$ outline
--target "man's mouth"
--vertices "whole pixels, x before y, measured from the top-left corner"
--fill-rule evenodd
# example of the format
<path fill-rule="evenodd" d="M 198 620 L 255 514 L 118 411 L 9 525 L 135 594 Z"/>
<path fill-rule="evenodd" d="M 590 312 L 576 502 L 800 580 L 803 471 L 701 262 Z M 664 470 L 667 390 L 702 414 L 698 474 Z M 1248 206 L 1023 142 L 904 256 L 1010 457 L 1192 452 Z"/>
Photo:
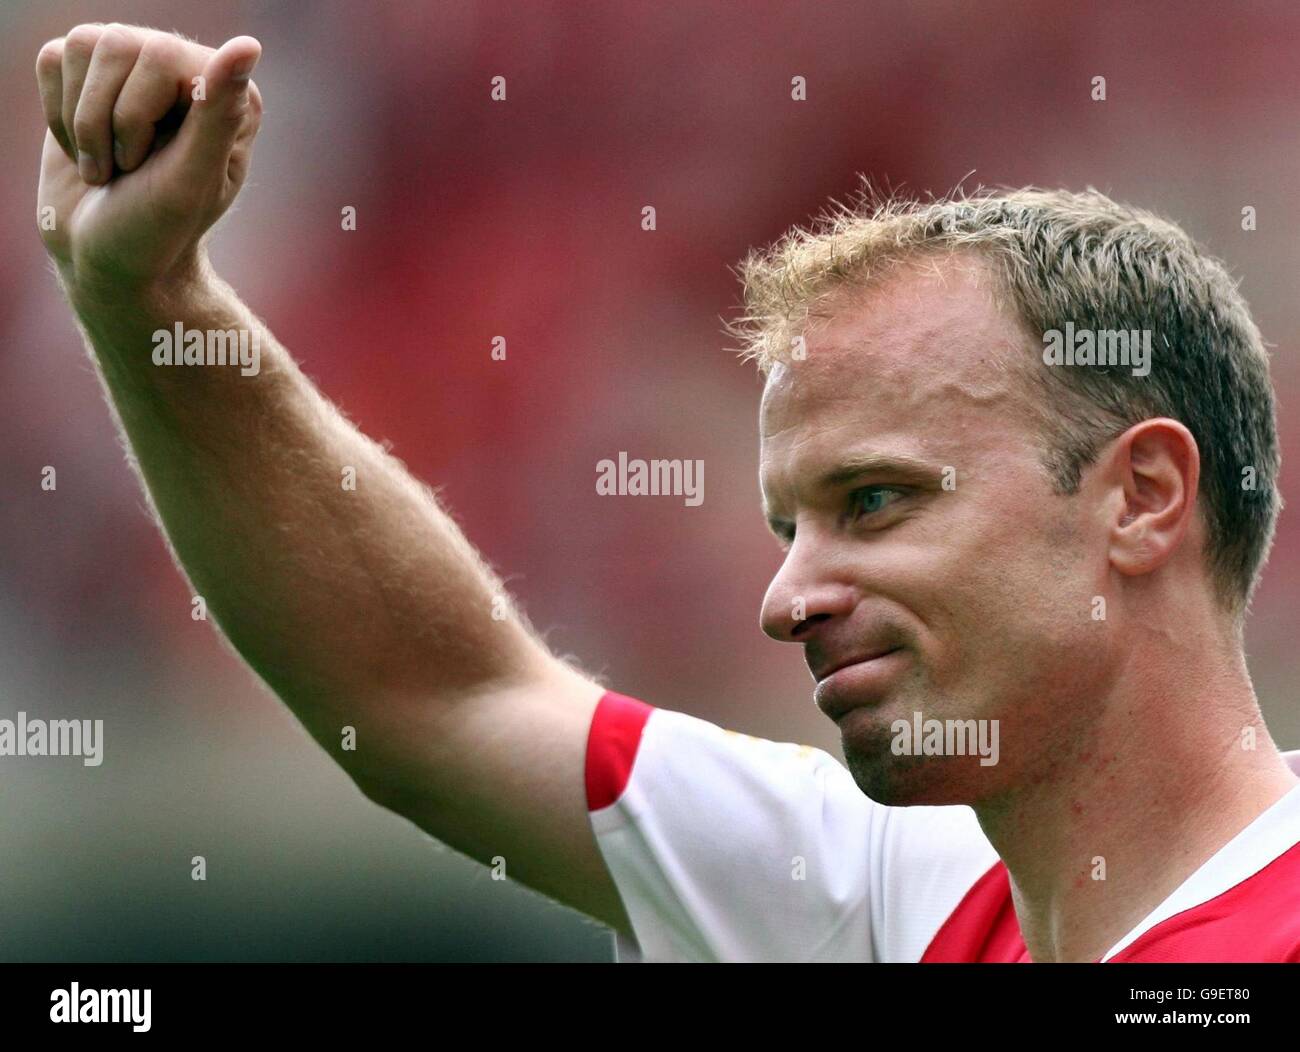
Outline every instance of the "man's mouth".
<path fill-rule="evenodd" d="M 857 664 L 874 660 L 900 648 L 896 646 L 883 646 L 855 654 L 841 659 L 823 663 L 812 671 L 815 679 L 819 683 L 841 669 Z"/>
<path fill-rule="evenodd" d="M 879 650 L 829 663 L 815 673 L 817 685 L 814 691 L 814 699 L 823 713 L 836 722 L 852 709 L 875 704 L 882 700 L 888 685 L 907 662 L 907 656 L 903 647 L 897 646 Z"/>

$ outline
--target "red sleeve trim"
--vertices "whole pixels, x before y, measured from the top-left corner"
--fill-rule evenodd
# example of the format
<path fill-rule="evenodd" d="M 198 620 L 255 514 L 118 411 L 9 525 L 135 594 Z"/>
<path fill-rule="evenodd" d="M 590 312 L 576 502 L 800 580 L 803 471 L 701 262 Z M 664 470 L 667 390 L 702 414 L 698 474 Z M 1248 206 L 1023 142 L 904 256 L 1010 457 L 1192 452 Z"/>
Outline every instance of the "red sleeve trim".
<path fill-rule="evenodd" d="M 596 811 L 612 805 L 624 793 L 631 774 L 645 725 L 654 707 L 633 698 L 607 690 L 600 700 L 593 715 L 588 737 L 585 766 L 585 782 L 588 811 Z"/>

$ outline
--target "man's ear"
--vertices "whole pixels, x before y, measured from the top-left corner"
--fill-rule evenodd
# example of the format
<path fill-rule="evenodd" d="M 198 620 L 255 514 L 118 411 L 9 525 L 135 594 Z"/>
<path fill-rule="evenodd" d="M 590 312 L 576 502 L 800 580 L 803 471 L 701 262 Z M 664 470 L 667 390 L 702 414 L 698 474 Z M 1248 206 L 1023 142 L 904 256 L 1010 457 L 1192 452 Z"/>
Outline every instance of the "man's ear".
<path fill-rule="evenodd" d="M 1152 418 L 1136 424 L 1110 443 L 1104 455 L 1109 462 L 1109 474 L 1122 494 L 1119 513 L 1111 529 L 1110 562 L 1120 572 L 1131 577 L 1150 573 L 1165 563 L 1177 550 L 1194 519 L 1199 482 L 1199 450 L 1194 437 L 1184 425 L 1170 418 Z"/>

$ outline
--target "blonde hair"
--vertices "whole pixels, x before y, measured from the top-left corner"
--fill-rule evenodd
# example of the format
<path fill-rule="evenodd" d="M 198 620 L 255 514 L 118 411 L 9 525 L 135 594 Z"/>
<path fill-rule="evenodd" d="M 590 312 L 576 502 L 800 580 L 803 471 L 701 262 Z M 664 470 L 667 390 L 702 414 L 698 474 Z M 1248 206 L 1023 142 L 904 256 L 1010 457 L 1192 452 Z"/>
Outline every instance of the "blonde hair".
<path fill-rule="evenodd" d="M 1044 464 L 1058 492 L 1071 494 L 1105 443 L 1142 419 L 1166 415 L 1185 424 L 1198 442 L 1202 464 L 1201 493 L 1209 534 L 1206 555 L 1220 601 L 1238 616 L 1244 613 L 1271 545 L 1281 501 L 1277 488 L 1280 459 L 1267 352 L 1247 306 L 1228 270 L 1172 222 L 1147 211 L 1123 205 L 1091 188 L 1081 193 L 1038 189 L 982 189 L 921 201 L 880 194 L 866 181 L 855 203 L 833 204 L 810 224 L 789 231 L 768 248 L 751 251 L 736 269 L 744 289 L 743 312 L 727 329 L 740 343 L 740 352 L 766 375 L 775 363 L 791 359 L 791 349 L 829 295 L 847 286 L 861 286 L 917 258 L 971 253 L 988 263 L 1002 296 L 1032 338 L 1065 328 L 1152 332 L 1156 343 L 1149 374 L 1138 376 L 1126 367 L 1050 368 L 1043 364 L 1042 347 L 1026 340 L 1026 366 L 1038 386 L 1039 421 L 1045 436 Z"/>

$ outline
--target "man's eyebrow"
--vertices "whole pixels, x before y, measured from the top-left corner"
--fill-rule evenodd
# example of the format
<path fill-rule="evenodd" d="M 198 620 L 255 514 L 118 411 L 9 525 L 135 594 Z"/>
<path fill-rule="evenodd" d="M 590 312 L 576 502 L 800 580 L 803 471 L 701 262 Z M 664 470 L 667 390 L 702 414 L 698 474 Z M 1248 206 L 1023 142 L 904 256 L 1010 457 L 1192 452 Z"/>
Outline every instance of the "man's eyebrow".
<path fill-rule="evenodd" d="M 864 453 L 847 457 L 835 466 L 819 476 L 815 484 L 816 488 L 823 489 L 841 486 L 867 474 L 881 474 L 921 483 L 938 480 L 942 475 L 942 468 L 928 462 L 904 455 Z"/>
<path fill-rule="evenodd" d="M 904 455 L 866 453 L 848 456 L 819 476 L 814 485 L 816 491 L 838 488 L 869 474 L 885 476 L 892 480 L 909 481 L 919 485 L 934 484 L 942 478 L 942 468 L 922 460 Z M 793 531 L 793 522 L 774 514 L 765 504 L 764 515 L 769 529 L 780 538 L 788 539 Z"/>

